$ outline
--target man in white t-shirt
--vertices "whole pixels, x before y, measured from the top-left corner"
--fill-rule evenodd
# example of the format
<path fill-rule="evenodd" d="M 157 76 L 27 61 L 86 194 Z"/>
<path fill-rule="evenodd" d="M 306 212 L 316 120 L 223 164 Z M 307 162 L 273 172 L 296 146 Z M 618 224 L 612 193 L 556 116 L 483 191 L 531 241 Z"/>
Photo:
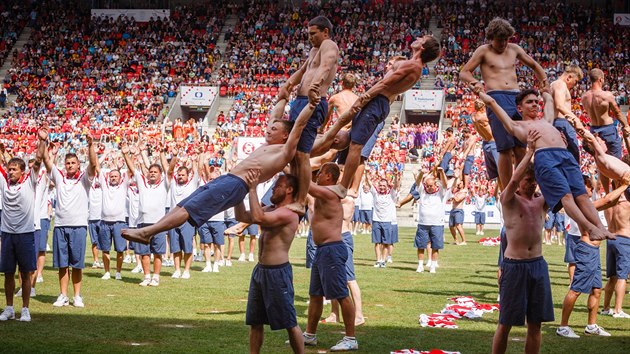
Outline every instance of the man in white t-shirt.
<path fill-rule="evenodd" d="M 147 176 L 144 175 L 141 170 L 136 168 L 129 154 L 130 148 L 124 141 L 121 145 L 121 151 L 128 168 L 128 173 L 133 176 L 138 188 L 139 196 L 139 208 L 138 227 L 150 226 L 164 216 L 168 191 L 168 186 L 166 182 L 162 167 L 158 164 L 153 164 L 149 166 Z M 138 285 L 143 286 L 159 286 L 160 277 L 160 273 L 162 265 L 162 255 L 166 253 L 166 232 L 161 232 L 152 238 L 149 244 L 134 243 L 134 251 L 141 256 L 141 262 L 144 274 L 144 280 Z M 150 255 L 153 254 L 154 260 L 153 268 L 154 272 L 153 277 L 151 277 L 150 268 Z"/>
<path fill-rule="evenodd" d="M 127 247 L 126 240 L 121 237 L 121 229 L 128 227 L 125 221 L 126 207 L 125 202 L 129 179 L 117 169 L 113 169 L 107 173 L 103 172 L 99 173 L 99 182 L 101 187 L 102 197 L 100 232 L 98 240 L 102 254 L 105 273 L 101 279 L 107 280 L 111 278 L 110 271 L 110 252 L 113 241 L 116 254 L 116 267 L 115 280 L 122 280 L 121 273 L 124 253 Z"/>
<path fill-rule="evenodd" d="M 72 279 L 74 294 L 73 303 L 74 307 L 85 307 L 80 293 L 82 280 L 82 271 L 84 267 L 88 219 L 89 191 L 98 166 L 98 160 L 92 144 L 92 137 L 87 135 L 86 140 L 88 145 L 89 163 L 86 171 L 82 172 L 80 168 L 80 163 L 76 154 L 70 153 L 65 154 L 65 172 L 60 170 L 54 163 L 46 151 L 43 159 L 50 178 L 56 187 L 56 203 L 53 237 L 53 266 L 59 269 L 60 294 L 52 306 L 58 307 L 67 306 L 69 302 L 68 293 L 68 286 L 70 278 L 70 268 L 72 268 Z M 40 140 L 43 133 L 48 134 L 46 129 L 40 129 Z"/>
<path fill-rule="evenodd" d="M 397 186 L 390 188 L 386 179 L 380 179 L 377 183 L 376 188 L 370 185 L 367 177 L 364 182 L 369 185 L 374 202 L 373 224 L 372 233 L 372 242 L 375 248 L 376 260 L 374 267 L 381 268 L 385 268 L 388 254 L 388 246 L 393 244 L 392 219 L 392 207 L 395 208 L 397 193 Z"/>
<path fill-rule="evenodd" d="M 476 236 L 484 236 L 484 227 L 486 219 L 486 203 L 488 198 L 487 189 L 486 185 L 482 185 L 478 190 L 473 193 L 475 202 L 474 204 L 475 208 L 475 212 Z"/>
<path fill-rule="evenodd" d="M 362 225 L 363 233 L 367 233 L 371 234 L 372 228 L 373 209 L 374 205 L 374 200 L 368 185 L 364 184 L 360 190 L 358 199 L 359 213 L 359 220 Z"/>
<path fill-rule="evenodd" d="M 13 300 L 15 288 L 15 277 L 16 265 L 19 266 L 23 289 L 22 295 L 23 307 L 21 313 L 20 321 L 30 321 L 29 303 L 31 292 L 31 284 L 30 273 L 36 270 L 35 221 L 35 193 L 38 175 L 44 150 L 46 134 L 44 131 L 37 153 L 37 158 L 32 168 L 26 171 L 26 164 L 22 159 L 14 158 L 7 163 L 7 171 L 0 164 L 0 171 L 3 181 L 0 185 L 3 203 L 2 215 L 3 219 L 1 230 L 0 272 L 4 272 L 4 284 L 7 302 L 7 306 L 0 315 L 0 322 L 15 318 L 13 307 Z"/>

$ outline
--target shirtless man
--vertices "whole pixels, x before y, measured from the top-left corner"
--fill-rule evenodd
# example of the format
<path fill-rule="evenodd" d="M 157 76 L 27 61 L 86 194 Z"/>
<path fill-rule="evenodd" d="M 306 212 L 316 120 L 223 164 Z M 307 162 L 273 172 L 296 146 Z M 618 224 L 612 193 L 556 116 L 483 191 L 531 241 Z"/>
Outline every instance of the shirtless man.
<path fill-rule="evenodd" d="M 580 241 L 575 244 L 573 252 L 575 260 L 575 267 L 569 290 L 564 299 L 562 309 L 562 317 L 560 325 L 555 332 L 558 336 L 575 339 L 580 337 L 569 327 L 569 319 L 578 298 L 581 293 L 589 294 L 587 304 L 588 313 L 587 326 L 584 333 L 591 335 L 610 336 L 608 332 L 596 324 L 597 314 L 599 307 L 602 286 L 601 275 L 600 246 L 601 241 L 591 241 L 586 233 L 582 233 Z M 614 232 L 610 211 L 615 212 L 617 202 L 622 203 L 620 198 L 630 183 L 630 173 L 627 173 L 618 184 L 618 188 L 604 197 L 595 201 L 594 206 L 599 210 L 613 207 L 605 211 L 610 231 Z M 617 242 L 621 237 L 608 241 L 607 251 L 613 242 Z M 592 188 L 587 187 L 588 194 L 592 195 Z M 627 209 L 623 216 L 628 220 Z M 605 301 L 603 312 L 607 313 Z M 612 267 L 607 266 L 607 270 Z"/>
<path fill-rule="evenodd" d="M 155 234 L 166 231 L 181 225 L 187 221 L 196 227 L 203 225 L 210 217 L 239 203 L 243 200 L 249 189 L 245 179 L 250 169 L 261 169 L 260 181 L 266 181 L 284 168 L 294 156 L 302 131 L 308 122 L 319 101 L 319 87 L 314 84 L 309 92 L 309 104 L 305 106 L 291 129 L 291 122 L 279 120 L 283 113 L 286 100 L 282 99 L 278 102 L 271 113 L 270 122 L 265 137 L 265 144 L 257 149 L 244 160 L 232 168 L 230 173 L 217 178 L 198 189 L 180 203 L 156 223 L 148 227 L 136 229 L 126 229 L 122 231 L 123 237 L 131 241 L 147 244 Z"/>
<path fill-rule="evenodd" d="M 297 200 L 297 205 L 291 207 L 302 214 L 304 213 L 304 206 L 308 192 L 308 187 L 311 177 L 311 169 L 309 160 L 318 129 L 324 121 L 328 111 L 328 104 L 325 98 L 329 87 L 335 77 L 339 50 L 337 44 L 329 38 L 333 29 L 332 23 L 325 16 L 317 16 L 308 22 L 308 34 L 309 40 L 313 46 L 305 63 L 299 70 L 294 73 L 280 89 L 278 95 L 279 100 L 283 99 L 288 101 L 290 94 L 294 87 L 298 86 L 297 98 L 291 103 L 290 120 L 295 122 L 300 113 L 310 100 L 308 91 L 318 88 L 321 99 L 310 117 L 297 145 L 297 150 L 291 164 L 291 171 L 298 177 L 301 186 Z"/>
<path fill-rule="evenodd" d="M 523 326 L 527 316 L 527 334 L 525 348 L 526 353 L 539 353 L 542 338 L 541 331 L 541 323 L 555 320 L 548 267 L 542 255 L 542 240 L 539 232 L 542 228 L 547 207 L 544 198 L 536 193 L 536 181 L 534 177 L 534 166 L 530 163 L 537 140 L 543 139 L 539 132 L 530 130 L 526 140 L 528 144 L 525 155 L 515 170 L 511 179 L 501 194 L 500 198 L 508 241 L 501 267 L 501 274 L 499 279 L 501 311 L 499 317 L 499 323 L 493 339 L 492 354 L 506 353 L 509 333 L 513 325 Z"/>
<path fill-rule="evenodd" d="M 334 163 L 326 163 L 320 170 L 317 176 L 317 183 L 311 182 L 309 192 L 315 200 L 313 217 L 311 224 L 313 240 L 317 247 L 315 258 L 312 267 L 309 293 L 310 297 L 307 326 L 304 335 L 305 345 L 317 345 L 316 331 L 323 309 L 323 298 L 339 301 L 344 320 L 345 337 L 329 350 L 333 351 L 339 351 L 358 350 L 358 344 L 355 337 L 355 307 L 349 295 L 347 285 L 346 263 L 348 256 L 348 250 L 342 239 L 343 210 L 340 198 L 335 192 L 328 188 L 337 184 L 340 173 L 339 167 Z"/>
<path fill-rule="evenodd" d="M 488 180 L 492 180 L 498 177 L 498 169 L 497 165 L 499 156 L 485 108 L 485 104 L 480 100 L 476 100 L 474 104 L 475 111 L 472 115 L 472 120 L 473 126 L 481 138 L 487 176 L 488 176 Z"/>
<path fill-rule="evenodd" d="M 554 113 L 553 99 L 549 93 L 543 92 L 543 96 L 545 103 L 544 119 L 537 119 L 540 108 L 538 94 L 535 90 L 529 89 L 521 92 L 516 98 L 518 108 L 523 117 L 523 121 L 513 121 L 499 105 L 497 101 L 485 93 L 480 92 L 479 96 L 490 109 L 494 111 L 508 133 L 521 140 L 526 140 L 530 131 L 535 130 L 540 134 L 540 138 L 536 142 L 536 156 L 535 160 L 536 178 L 546 202 L 550 209 L 555 213 L 564 206 L 566 212 L 579 226 L 583 232 L 588 232 L 591 240 L 601 240 L 614 237 L 602 224 L 594 207 L 591 200 L 587 196 L 581 176 L 581 171 L 575 159 L 566 148 L 562 134 L 549 123 L 550 118 Z"/>
<path fill-rule="evenodd" d="M 470 129 L 468 127 L 464 127 L 462 130 L 464 140 L 462 148 L 463 152 L 464 164 L 463 168 L 464 188 L 468 188 L 471 170 L 474 163 L 474 149 L 476 145 L 477 141 L 477 137 L 471 135 Z"/>
<path fill-rule="evenodd" d="M 590 131 L 594 134 L 598 134 L 600 138 L 605 141 L 607 148 L 607 153 L 617 158 L 621 158 L 622 150 L 622 145 L 617 128 L 614 124 L 613 117 L 616 118 L 623 126 L 622 130 L 626 147 L 630 152 L 630 129 L 627 118 L 623 116 L 615 100 L 614 96 L 611 92 L 602 90 L 605 81 L 604 74 L 602 70 L 596 68 L 589 71 L 589 78 L 591 82 L 591 89 L 582 96 L 582 103 L 584 108 L 591 120 L 591 126 Z M 599 175 L 606 192 L 609 192 L 609 181 L 607 177 Z M 609 117 L 609 111 L 614 115 Z"/>
<path fill-rule="evenodd" d="M 606 177 L 614 179 L 619 177 L 630 171 L 630 166 L 623 161 L 611 155 L 607 154 L 607 147 L 604 141 L 600 138 L 595 136 L 589 131 L 585 130 L 583 126 L 578 126 L 577 129 L 578 133 L 583 137 L 583 144 L 584 150 L 592 155 L 596 164 L 598 170 L 600 174 Z"/>
<path fill-rule="evenodd" d="M 570 90 L 584 77 L 582 71 L 577 65 L 569 65 L 558 79 L 551 83 L 550 87 L 552 96 L 554 101 L 554 115 L 553 126 L 561 132 L 565 137 L 568 145 L 567 148 L 574 157 L 579 166 L 580 162 L 580 154 L 576 132 L 573 126 L 578 119 L 572 111 L 571 96 Z"/>
<path fill-rule="evenodd" d="M 343 76 L 341 81 L 343 90 L 331 96 L 328 102 L 329 106 L 327 115 L 324 121 L 318 130 L 318 134 L 323 134 L 327 125 L 330 121 L 334 111 L 338 118 L 342 114 L 350 109 L 359 96 L 352 91 L 356 84 L 357 78 L 354 74 L 348 73 Z"/>
<path fill-rule="evenodd" d="M 453 131 L 452 127 L 448 127 L 445 131 L 445 139 L 440 150 L 440 155 L 442 155 L 439 163 L 439 167 L 443 169 L 446 174 L 449 170 L 449 164 L 452 157 L 453 151 L 456 146 L 456 140 L 453 135 Z"/>
<path fill-rule="evenodd" d="M 471 85 L 474 92 L 478 94 L 483 88 L 483 84 L 474 77 L 473 73 L 478 66 L 481 71 L 481 76 L 485 83 L 487 93 L 497 101 L 499 106 L 505 110 L 508 116 L 512 119 L 517 115 L 515 98 L 520 90 L 517 78 L 515 64 L 517 60 L 524 64 L 533 70 L 543 89 L 548 86 L 546 75 L 542 67 L 519 46 L 508 42 L 515 32 L 509 22 L 500 18 L 494 18 L 488 25 L 486 29 L 486 38 L 490 43 L 477 48 L 470 59 L 462 68 L 460 75 L 461 80 Z M 496 148 L 499 153 L 498 170 L 500 183 L 504 185 L 510 180 L 512 173 L 512 156 L 513 152 L 517 164 L 522 157 L 524 145 L 507 132 L 492 110 L 487 111 L 493 135 L 496 141 Z"/>
<path fill-rule="evenodd" d="M 440 55 L 440 42 L 432 36 L 427 35 L 416 39 L 411 45 L 412 51 L 412 58 L 408 60 L 400 60 L 394 63 L 391 69 L 385 74 L 384 78 L 377 83 L 357 99 L 350 110 L 342 115 L 331 129 L 331 136 L 327 137 L 323 144 L 331 144 L 333 135 L 352 120 L 351 140 L 341 182 L 342 190 L 350 188 L 361 161 L 361 155 L 365 156 L 364 148 L 377 128 L 388 116 L 391 102 L 395 100 L 398 95 L 413 87 L 419 79 L 424 65 L 434 60 Z M 354 196 L 358 194 L 359 183 L 354 183 L 352 192 Z"/>
<path fill-rule="evenodd" d="M 262 231 L 259 241 L 259 262 L 255 267 L 252 273 L 249 290 L 246 317 L 246 324 L 251 326 L 250 335 L 250 353 L 260 353 L 264 338 L 264 324 L 269 324 L 272 330 L 286 329 L 289 336 L 289 341 L 294 353 L 304 353 L 304 343 L 302 333 L 297 323 L 297 318 L 294 301 L 293 275 L 288 253 L 298 226 L 299 218 L 297 214 L 285 207 L 295 201 L 297 194 L 298 182 L 296 178 L 290 175 L 281 175 L 274 186 L 271 198 L 273 205 L 262 208 L 259 202 L 256 189 L 261 175 L 261 170 L 250 170 L 246 176 L 246 182 L 249 186 L 250 199 L 249 197 L 250 210 L 246 211 L 243 201 L 235 206 L 235 215 L 237 220 L 250 224 L 260 224 Z"/>
<path fill-rule="evenodd" d="M 468 190 L 464 184 L 464 182 L 460 180 L 460 170 L 456 168 L 455 173 L 456 177 L 451 189 L 451 196 L 452 208 L 449 215 L 449 229 L 456 245 L 467 245 L 466 241 L 464 229 L 463 230 L 464 214 L 463 205 L 468 193 Z M 459 233 L 462 242 L 457 242 L 457 233 Z"/>
<path fill-rule="evenodd" d="M 352 234 L 352 219 L 354 212 L 354 207 L 355 203 L 354 198 L 347 196 L 341 200 L 343 212 L 342 235 L 342 239 L 348 250 L 348 257 L 346 263 L 347 284 L 351 294 L 355 307 L 355 327 L 366 323 L 362 312 L 361 292 L 356 279 L 353 260 L 353 254 L 354 244 Z M 326 319 L 322 320 L 322 323 L 333 323 L 339 321 L 339 304 L 337 300 L 332 300 L 331 305 L 331 313 Z"/>

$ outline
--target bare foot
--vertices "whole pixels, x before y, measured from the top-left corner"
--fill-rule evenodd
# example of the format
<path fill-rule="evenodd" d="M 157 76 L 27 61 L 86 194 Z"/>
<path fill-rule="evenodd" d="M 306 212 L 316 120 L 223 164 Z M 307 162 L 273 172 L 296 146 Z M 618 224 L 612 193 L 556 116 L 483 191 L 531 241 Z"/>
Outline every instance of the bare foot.
<path fill-rule="evenodd" d="M 359 317 L 355 318 L 355 326 L 359 326 L 364 324 L 365 322 L 365 318 L 363 317 Z"/>
<path fill-rule="evenodd" d="M 146 235 L 147 234 L 141 230 L 143 229 L 123 229 L 121 232 L 121 236 L 127 240 L 144 244 L 149 244 L 150 240 L 151 240 L 152 236 Z"/>
<path fill-rule="evenodd" d="M 305 207 L 303 204 L 296 202 L 295 202 L 285 206 L 290 210 L 296 212 L 299 216 L 303 216 L 305 213 Z"/>
<path fill-rule="evenodd" d="M 225 230 L 224 233 L 226 235 L 241 235 L 244 229 L 242 226 L 243 225 L 239 223 Z"/>
<path fill-rule="evenodd" d="M 336 315 L 332 314 L 331 313 L 328 317 L 320 321 L 320 323 L 337 323 L 337 320 Z"/>

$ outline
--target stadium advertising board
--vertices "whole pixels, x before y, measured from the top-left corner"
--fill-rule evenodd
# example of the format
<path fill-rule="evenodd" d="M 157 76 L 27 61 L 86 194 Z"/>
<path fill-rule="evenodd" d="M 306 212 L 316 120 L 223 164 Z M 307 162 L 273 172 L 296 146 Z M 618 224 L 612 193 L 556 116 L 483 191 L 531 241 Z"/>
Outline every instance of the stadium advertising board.
<path fill-rule="evenodd" d="M 185 106 L 210 107 L 213 103 L 218 93 L 218 87 L 210 86 L 180 86 L 181 94 L 181 106 Z"/>
<path fill-rule="evenodd" d="M 237 157 L 239 161 L 241 161 L 248 157 L 253 151 L 263 145 L 266 139 L 259 137 L 238 137 L 238 150 Z"/>
<path fill-rule="evenodd" d="M 441 90 L 408 90 L 405 94 L 405 110 L 422 111 L 441 111 L 444 98 L 444 92 Z"/>

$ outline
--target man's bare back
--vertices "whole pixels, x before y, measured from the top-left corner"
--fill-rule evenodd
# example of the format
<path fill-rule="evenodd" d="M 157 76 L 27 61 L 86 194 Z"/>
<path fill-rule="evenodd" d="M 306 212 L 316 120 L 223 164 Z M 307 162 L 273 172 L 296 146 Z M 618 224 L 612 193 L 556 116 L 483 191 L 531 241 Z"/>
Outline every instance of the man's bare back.
<path fill-rule="evenodd" d="M 342 199 L 341 198 L 341 203 L 343 211 L 343 221 L 342 226 L 341 233 L 350 232 L 352 231 L 351 223 L 352 221 L 352 217 L 354 213 L 354 209 L 355 203 L 354 198 L 348 196 Z"/>
<path fill-rule="evenodd" d="M 559 118 L 570 118 L 559 110 L 560 105 L 563 109 L 566 113 L 566 111 L 571 112 L 571 95 L 566 83 L 559 79 L 551 83 L 550 87 L 551 89 L 551 93 L 554 99 L 554 117 Z"/>
<path fill-rule="evenodd" d="M 334 192 L 329 191 L 328 188 L 319 186 L 312 182 L 311 189 L 316 188 L 322 190 L 326 195 L 322 197 L 315 197 L 313 218 L 311 222 L 313 241 L 318 245 L 325 243 L 337 241 L 341 241 L 343 210 L 340 199 Z M 329 193 L 323 191 L 328 189 Z"/>
<path fill-rule="evenodd" d="M 609 111 L 613 105 L 617 106 L 613 94 L 608 91 L 590 89 L 582 97 L 582 103 L 584 108 L 591 120 L 591 126 L 599 126 L 608 125 L 613 123 L 613 118 L 608 115 Z"/>

